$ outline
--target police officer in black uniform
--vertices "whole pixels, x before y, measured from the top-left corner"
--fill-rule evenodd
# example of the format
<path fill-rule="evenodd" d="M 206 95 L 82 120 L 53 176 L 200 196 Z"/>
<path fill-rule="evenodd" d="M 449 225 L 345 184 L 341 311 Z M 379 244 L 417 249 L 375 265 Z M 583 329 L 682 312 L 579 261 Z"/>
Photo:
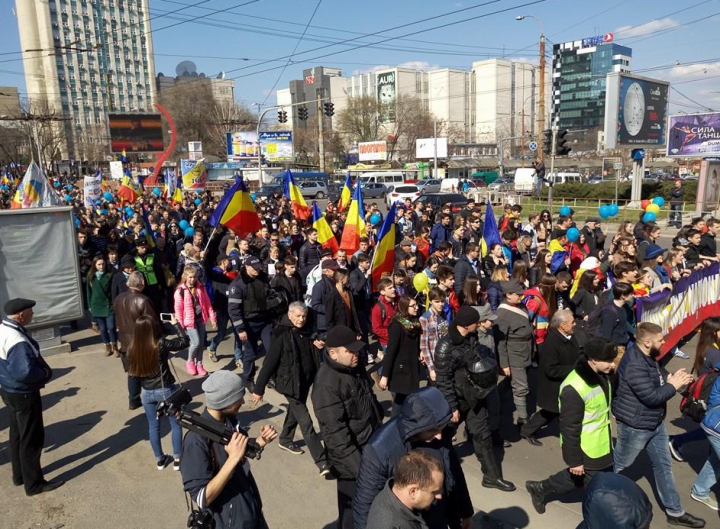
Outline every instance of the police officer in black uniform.
<path fill-rule="evenodd" d="M 467 437 L 472 441 L 475 453 L 480 462 L 483 475 L 482 485 L 487 488 L 493 488 L 510 493 L 516 489 L 515 484 L 503 479 L 501 465 L 494 453 L 492 434 L 490 427 L 489 399 L 497 398 L 497 381 L 499 370 L 493 349 L 479 339 L 477 330 L 480 325 L 490 328 L 496 316 L 492 313 L 489 306 L 485 305 L 479 309 L 467 306 L 461 307 L 449 327 L 448 334 L 439 340 L 435 352 L 436 383 L 438 387 L 445 397 L 453 411 L 453 421 L 456 425 L 465 420 Z"/>

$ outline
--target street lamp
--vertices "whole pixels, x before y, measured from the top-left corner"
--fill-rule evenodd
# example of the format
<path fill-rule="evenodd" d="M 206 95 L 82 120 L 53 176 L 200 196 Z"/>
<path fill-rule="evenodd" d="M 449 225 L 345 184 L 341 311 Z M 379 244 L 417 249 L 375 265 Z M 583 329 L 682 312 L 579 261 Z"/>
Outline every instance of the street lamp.
<path fill-rule="evenodd" d="M 539 96 L 537 121 L 538 125 L 538 156 L 542 161 L 543 153 L 543 140 L 542 133 L 545 128 L 545 70 L 546 66 L 545 57 L 545 38 L 542 24 L 540 20 L 533 15 L 520 15 L 516 16 L 516 21 L 521 21 L 527 18 L 532 18 L 538 24 L 540 32 L 539 51 Z"/>

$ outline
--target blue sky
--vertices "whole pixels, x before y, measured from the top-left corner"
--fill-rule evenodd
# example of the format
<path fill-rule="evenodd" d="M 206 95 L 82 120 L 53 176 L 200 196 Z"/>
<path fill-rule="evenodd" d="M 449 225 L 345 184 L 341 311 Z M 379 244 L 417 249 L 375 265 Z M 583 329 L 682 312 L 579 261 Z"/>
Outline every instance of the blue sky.
<path fill-rule="evenodd" d="M 467 0 L 444 2 L 425 0 L 319 0 L 294 0 L 150 0 L 156 71 L 172 75 L 177 64 L 185 58 L 196 62 L 199 71 L 214 77 L 222 71 L 235 80 L 236 98 L 249 105 L 258 102 L 274 103 L 273 87 L 286 88 L 289 80 L 301 77 L 302 69 L 318 65 L 341 68 L 346 75 L 387 65 L 409 64 L 424 68 L 447 67 L 470 69 L 472 61 L 503 56 L 537 63 L 538 25 L 531 19 L 516 21 L 515 16 L 522 14 L 538 16 L 550 44 L 611 32 L 615 33 L 615 42 L 633 48 L 632 69 L 641 75 L 669 80 L 678 91 L 671 91 L 671 111 L 697 112 L 707 107 L 720 110 L 720 0 L 581 0 Z M 25 91 L 17 24 L 11 0 L 0 0 L 0 19 L 4 20 L 0 42 L 0 86 L 16 86 Z M 317 10 L 302 42 L 297 43 L 317 6 Z M 330 45 L 332 41 L 351 41 L 343 45 Z M 402 25 L 406 26 L 386 33 L 381 31 Z M 449 16 L 439 16 L 457 10 L 465 10 Z M 361 46 L 372 42 L 381 48 Z M 417 24 L 412 23 L 432 17 L 437 18 Z M 179 23 L 188 18 L 196 22 Z M 293 55 L 289 65 L 286 56 Z"/>

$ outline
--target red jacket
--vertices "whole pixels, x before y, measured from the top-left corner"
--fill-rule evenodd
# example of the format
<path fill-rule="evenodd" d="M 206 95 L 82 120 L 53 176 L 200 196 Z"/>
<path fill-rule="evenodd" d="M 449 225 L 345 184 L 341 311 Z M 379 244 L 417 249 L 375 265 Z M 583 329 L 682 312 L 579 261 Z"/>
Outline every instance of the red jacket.
<path fill-rule="evenodd" d="M 384 296 L 380 296 L 378 300 L 373 307 L 371 311 L 371 319 L 372 329 L 379 341 L 381 345 L 386 346 L 388 343 L 388 327 L 392 320 L 396 311 L 395 304 L 387 301 Z M 384 319 L 379 304 L 381 302 L 385 309 Z"/>

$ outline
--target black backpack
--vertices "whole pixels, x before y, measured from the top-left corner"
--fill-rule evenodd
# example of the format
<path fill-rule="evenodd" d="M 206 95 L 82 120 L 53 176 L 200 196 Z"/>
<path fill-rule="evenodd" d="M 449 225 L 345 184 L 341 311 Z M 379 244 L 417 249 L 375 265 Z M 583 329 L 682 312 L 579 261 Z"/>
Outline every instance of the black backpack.
<path fill-rule="evenodd" d="M 683 393 L 683 397 L 680 404 L 680 411 L 685 415 L 691 418 L 696 422 L 700 423 L 707 411 L 707 404 L 709 400 L 710 393 L 720 373 L 718 369 L 713 370 L 700 376 L 699 378 L 691 383 Z"/>
<path fill-rule="evenodd" d="M 601 299 L 598 305 L 590 314 L 586 323 L 581 328 L 583 332 L 577 332 L 574 334 L 581 346 L 583 345 L 593 338 L 608 338 L 601 335 L 602 327 L 602 317 L 604 312 L 611 310 L 615 313 L 617 319 L 619 322 L 619 317 L 615 312 L 614 304 L 610 301 L 603 304 Z"/>

